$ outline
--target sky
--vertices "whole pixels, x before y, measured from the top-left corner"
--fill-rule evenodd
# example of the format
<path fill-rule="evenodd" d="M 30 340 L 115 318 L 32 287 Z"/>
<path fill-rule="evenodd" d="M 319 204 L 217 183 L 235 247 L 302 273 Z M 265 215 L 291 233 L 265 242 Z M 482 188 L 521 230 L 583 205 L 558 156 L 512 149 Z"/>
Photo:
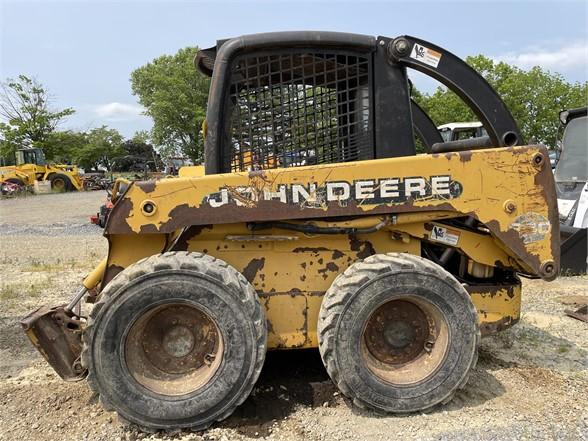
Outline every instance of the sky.
<path fill-rule="evenodd" d="M 216 2 L 190 1 L 18 1 L 0 0 L 0 81 L 23 74 L 35 77 L 51 92 L 54 108 L 73 107 L 77 112 L 61 125 L 61 129 L 86 130 L 103 125 L 115 128 L 128 138 L 137 131 L 150 129 L 151 122 L 132 94 L 129 79 L 131 71 L 163 54 L 171 54 L 186 46 L 210 47 L 219 39 L 252 33 L 285 30 L 320 30 L 349 32 L 392 37 L 408 34 L 430 41 L 462 57 L 480 53 L 527 69 L 536 65 L 560 74 L 570 82 L 588 80 L 588 1 L 495 1 L 443 2 L 410 1 L 348 2 L 336 1 L 314 2 L 300 0 L 295 2 L 280 1 Z M 419 89 L 431 92 L 437 85 L 435 81 L 416 74 L 411 77 Z"/>

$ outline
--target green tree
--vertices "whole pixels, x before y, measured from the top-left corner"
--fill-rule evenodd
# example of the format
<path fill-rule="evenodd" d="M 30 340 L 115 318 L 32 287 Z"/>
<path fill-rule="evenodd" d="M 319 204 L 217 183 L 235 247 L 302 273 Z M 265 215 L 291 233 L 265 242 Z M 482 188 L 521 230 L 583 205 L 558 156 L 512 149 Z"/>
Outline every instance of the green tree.
<path fill-rule="evenodd" d="M 0 83 L 0 135 L 2 139 L 0 143 L 0 156 L 12 156 L 17 148 L 40 146 L 56 128 L 58 124 L 68 116 L 74 113 L 74 109 L 51 110 L 51 98 L 46 88 L 35 79 L 20 74 L 17 79 L 9 79 L 5 82 Z"/>
<path fill-rule="evenodd" d="M 149 132 L 145 130 L 141 130 L 136 132 L 135 133 L 131 139 L 134 143 L 141 144 L 151 144 L 151 140 Z"/>
<path fill-rule="evenodd" d="M 86 134 L 69 130 L 67 131 L 56 131 L 48 134 L 48 135 L 44 141 L 38 145 L 43 149 L 46 159 L 50 161 L 64 163 L 71 163 L 77 156 L 77 152 L 85 148 L 88 143 Z"/>
<path fill-rule="evenodd" d="M 91 130 L 85 134 L 86 144 L 81 148 L 76 150 L 74 154 L 74 159 L 77 164 L 86 170 L 97 169 L 102 166 L 109 170 L 112 168 L 112 163 L 113 159 L 124 154 L 123 143 L 123 136 L 116 130 L 103 126 Z"/>
<path fill-rule="evenodd" d="M 465 58 L 466 62 L 482 75 L 503 99 L 518 125 L 526 141 L 534 140 L 552 147 L 556 146 L 559 124 L 558 113 L 562 110 L 586 105 L 588 101 L 588 82 L 580 83 L 568 83 L 560 74 L 549 72 L 537 66 L 527 71 L 503 62 L 496 62 L 482 55 Z M 477 120 L 475 116 L 457 95 L 440 86 L 433 94 L 413 93 L 413 97 L 429 115 L 437 125 L 453 122 Z"/>
<path fill-rule="evenodd" d="M 133 138 L 127 140 L 122 144 L 123 156 L 115 158 L 113 166 L 113 171 L 142 171 L 147 168 L 153 171 L 162 168 L 161 160 L 154 148 L 148 141 L 148 139 L 143 132 L 137 132 Z"/>
<path fill-rule="evenodd" d="M 175 55 L 164 55 L 141 67 L 132 72 L 131 77 L 132 91 L 138 97 L 140 104 L 146 108 L 146 114 L 152 118 L 154 124 L 151 133 L 151 139 L 158 148 L 163 157 L 168 157 L 181 155 L 190 158 L 196 163 L 202 162 L 203 156 L 203 138 L 201 132 L 201 126 L 205 116 L 210 79 L 198 72 L 192 64 L 198 48 L 188 47 L 180 50 Z"/>

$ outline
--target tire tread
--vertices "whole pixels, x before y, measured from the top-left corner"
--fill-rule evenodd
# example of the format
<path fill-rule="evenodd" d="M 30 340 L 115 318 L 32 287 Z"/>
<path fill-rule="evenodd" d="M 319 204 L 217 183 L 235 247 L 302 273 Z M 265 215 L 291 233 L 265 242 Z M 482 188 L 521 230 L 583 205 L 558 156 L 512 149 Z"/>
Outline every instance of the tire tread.
<path fill-rule="evenodd" d="M 114 277 L 102 292 L 89 315 L 86 328 L 82 336 L 83 347 L 81 357 L 82 365 L 88 370 L 87 381 L 90 387 L 98 396 L 101 403 L 106 410 L 116 410 L 100 393 L 100 388 L 96 379 L 96 373 L 92 370 L 91 351 L 92 342 L 94 335 L 96 322 L 101 312 L 122 289 L 134 280 L 144 275 L 164 270 L 189 270 L 204 274 L 215 279 L 237 295 L 251 321 L 255 324 L 256 338 L 255 347 L 256 353 L 256 361 L 248 384 L 243 390 L 239 398 L 235 401 L 213 420 L 197 426 L 185 427 L 194 430 L 201 430 L 205 429 L 215 422 L 226 419 L 248 397 L 256 382 L 263 366 L 266 351 L 267 331 L 265 315 L 256 292 L 246 279 L 235 269 L 224 261 L 202 253 L 182 251 L 173 251 L 144 258 L 131 265 Z M 154 431 L 147 425 L 131 423 L 146 431 Z M 118 413 L 122 421 L 129 421 Z M 174 426 L 162 430 L 175 430 Z"/>
<path fill-rule="evenodd" d="M 375 254 L 362 261 L 349 266 L 343 273 L 336 278 L 324 297 L 320 311 L 317 329 L 320 355 L 330 377 L 341 392 L 349 398 L 358 408 L 368 408 L 377 412 L 382 412 L 354 394 L 352 390 L 342 378 L 335 354 L 335 345 L 337 324 L 345 306 L 366 281 L 386 273 L 410 270 L 416 272 L 423 272 L 434 275 L 459 290 L 463 289 L 462 285 L 449 273 L 440 266 L 426 259 L 414 255 L 403 253 L 391 253 L 387 254 Z M 456 391 L 465 387 L 469 378 L 472 369 L 476 366 L 481 335 L 478 322 L 476 320 L 475 329 L 475 349 L 466 374 L 459 383 L 439 404 L 445 404 L 452 399 Z M 473 303 L 469 301 L 470 313 L 477 318 L 477 312 Z M 420 410 L 429 409 L 438 406 L 439 402 L 432 405 Z"/>

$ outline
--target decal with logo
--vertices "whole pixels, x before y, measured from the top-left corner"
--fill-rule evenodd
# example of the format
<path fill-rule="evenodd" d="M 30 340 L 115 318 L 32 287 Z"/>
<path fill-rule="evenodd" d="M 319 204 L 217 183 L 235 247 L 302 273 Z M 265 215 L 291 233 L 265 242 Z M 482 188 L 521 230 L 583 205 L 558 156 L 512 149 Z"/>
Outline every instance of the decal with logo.
<path fill-rule="evenodd" d="M 418 44 L 414 44 L 410 57 L 427 65 L 437 68 L 442 56 L 441 53 L 433 50 L 424 46 Z"/>
<path fill-rule="evenodd" d="M 450 175 L 426 177 L 419 176 L 400 178 L 396 177 L 361 180 L 351 182 L 341 181 L 326 182 L 322 184 L 312 183 L 308 185 L 298 184 L 280 184 L 274 189 L 248 187 L 222 188 L 217 192 L 211 193 L 204 198 L 204 203 L 214 208 L 230 204 L 234 204 L 238 206 L 249 206 L 253 203 L 260 201 L 277 201 L 287 204 L 297 205 L 301 208 L 321 208 L 332 202 L 345 205 L 350 201 L 354 201 L 359 205 L 374 205 L 400 203 L 404 203 L 412 199 L 413 201 L 434 199 L 447 200 L 459 197 L 463 190 L 462 186 L 459 182 L 452 180 Z"/>
<path fill-rule="evenodd" d="M 460 236 L 460 232 L 458 231 L 435 225 L 434 225 L 429 237 L 431 241 L 435 241 L 453 246 L 457 246 Z"/>

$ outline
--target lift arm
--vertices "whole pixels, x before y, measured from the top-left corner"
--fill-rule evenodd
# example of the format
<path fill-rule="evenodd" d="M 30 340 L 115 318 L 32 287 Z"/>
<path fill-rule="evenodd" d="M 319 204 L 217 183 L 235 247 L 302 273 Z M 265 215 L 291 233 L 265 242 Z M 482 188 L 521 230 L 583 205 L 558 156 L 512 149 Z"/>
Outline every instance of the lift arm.
<path fill-rule="evenodd" d="M 388 40 L 387 51 L 392 60 L 399 64 L 419 71 L 437 80 L 459 96 L 472 110 L 480 120 L 487 131 L 493 146 L 511 146 L 525 144 L 516 123 L 502 100 L 486 80 L 465 62 L 450 52 L 429 42 L 410 36 L 402 36 L 391 40 L 379 36 L 378 40 Z"/>

